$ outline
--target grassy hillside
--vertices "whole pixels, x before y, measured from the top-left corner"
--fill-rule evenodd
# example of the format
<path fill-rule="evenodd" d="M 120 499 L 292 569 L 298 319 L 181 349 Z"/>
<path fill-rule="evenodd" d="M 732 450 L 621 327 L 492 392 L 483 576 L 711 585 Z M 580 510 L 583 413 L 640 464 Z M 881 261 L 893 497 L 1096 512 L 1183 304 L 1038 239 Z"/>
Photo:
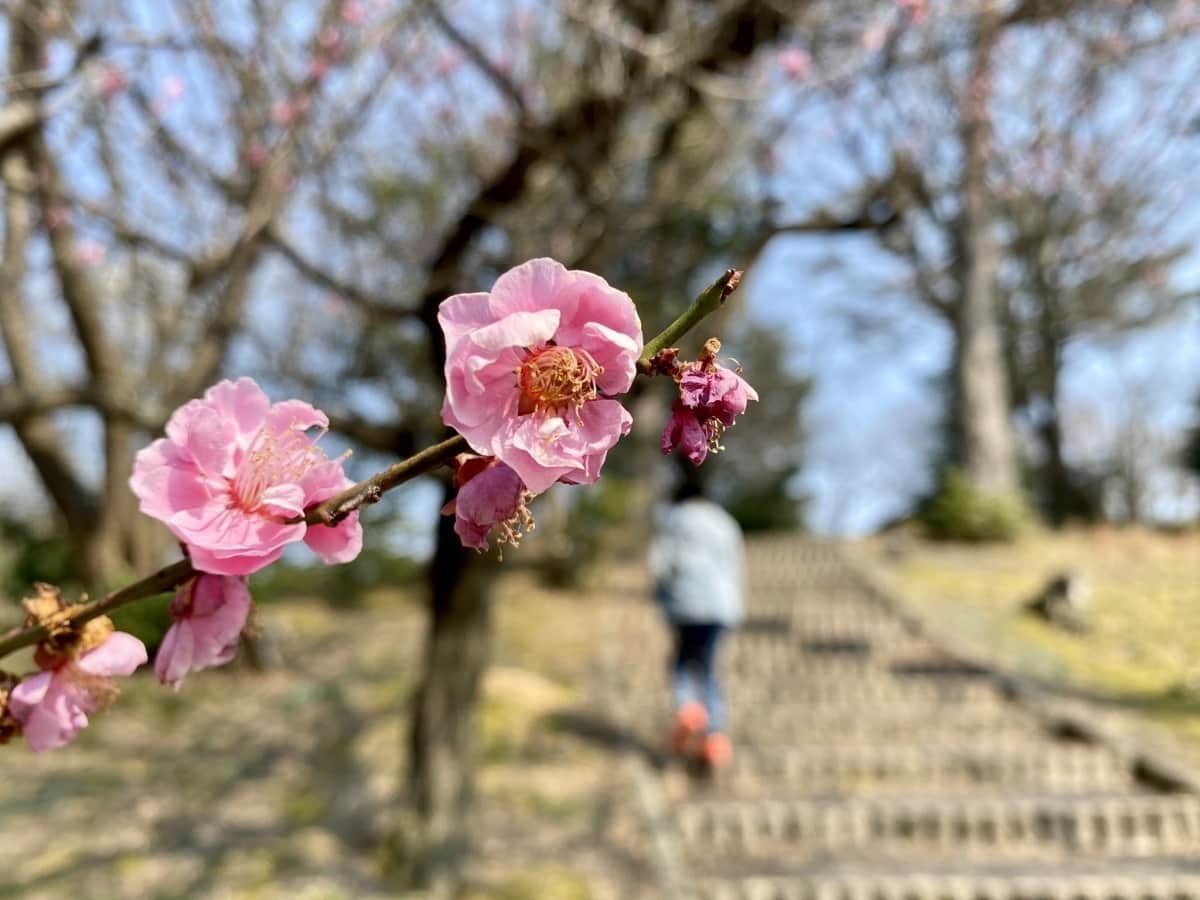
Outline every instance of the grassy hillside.
<path fill-rule="evenodd" d="M 919 613 L 960 637 L 967 646 L 1027 675 L 1064 688 L 1088 693 L 1108 704 L 1144 713 L 1200 745 L 1200 533 L 1164 534 L 1138 530 L 1098 529 L 1032 535 L 1013 545 L 968 546 L 928 543 L 903 534 L 874 538 L 857 547 L 879 575 Z M 1055 573 L 1077 570 L 1090 582 L 1093 608 L 1091 632 L 1071 635 L 1021 610 Z"/>

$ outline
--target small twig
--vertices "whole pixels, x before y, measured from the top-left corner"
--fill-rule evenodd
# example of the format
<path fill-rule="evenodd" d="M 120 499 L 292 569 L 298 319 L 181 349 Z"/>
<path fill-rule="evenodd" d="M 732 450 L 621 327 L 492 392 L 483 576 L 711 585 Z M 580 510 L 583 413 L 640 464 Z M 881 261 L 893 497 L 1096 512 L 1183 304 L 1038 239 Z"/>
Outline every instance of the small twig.
<path fill-rule="evenodd" d="M 457 455 L 472 449 L 463 437 L 456 435 L 406 458 L 349 489 L 306 510 L 305 515 L 287 521 L 294 523 L 334 526 L 354 511 L 379 501 L 384 493 L 412 479 L 449 463 Z M 73 627 L 130 603 L 164 593 L 199 573 L 185 558 L 100 599 L 85 605 L 67 621 Z M 733 269 L 727 271 L 696 298 L 686 311 L 646 345 L 637 367 L 644 374 L 650 374 L 650 360 L 661 350 L 673 344 L 702 320 L 720 307 L 737 286 L 742 272 Z M 50 635 L 44 625 L 17 628 L 0 638 L 0 657 L 45 640 Z"/>
<path fill-rule="evenodd" d="M 384 493 L 414 477 L 449 463 L 458 454 L 471 451 L 464 437 L 456 435 L 421 451 L 391 466 L 378 474 L 307 510 L 303 519 L 308 524 L 332 526 L 337 524 L 352 512 L 379 501 Z M 297 518 L 291 522 L 301 521 Z"/>
<path fill-rule="evenodd" d="M 160 594 L 184 582 L 196 573 L 189 560 L 184 559 L 176 562 L 135 583 L 112 593 L 97 601 L 87 604 L 69 619 L 70 626 L 74 627 L 126 604 Z M 17 630 L 0 639 L 0 658 L 24 647 L 33 645 L 49 637 L 49 632 L 45 625 L 36 625 Z"/>
<path fill-rule="evenodd" d="M 335 525 L 355 510 L 378 501 L 384 492 L 448 462 L 456 455 L 470 449 L 464 438 L 455 436 L 430 447 L 396 464 L 340 494 L 309 509 L 303 520 L 310 524 Z M 69 619 L 70 626 L 74 627 L 127 604 L 163 593 L 181 584 L 198 573 L 187 559 L 174 563 L 97 601 L 87 604 Z M 45 626 L 38 625 L 17 629 L 0 639 L 0 657 L 47 639 L 49 633 Z"/>
<path fill-rule="evenodd" d="M 661 351 L 676 344 L 682 337 L 702 320 L 717 310 L 737 287 L 742 276 L 742 271 L 729 269 L 700 294 L 685 311 L 657 336 L 645 344 L 643 353 L 638 363 L 638 370 L 643 374 L 652 374 L 651 360 Z"/>

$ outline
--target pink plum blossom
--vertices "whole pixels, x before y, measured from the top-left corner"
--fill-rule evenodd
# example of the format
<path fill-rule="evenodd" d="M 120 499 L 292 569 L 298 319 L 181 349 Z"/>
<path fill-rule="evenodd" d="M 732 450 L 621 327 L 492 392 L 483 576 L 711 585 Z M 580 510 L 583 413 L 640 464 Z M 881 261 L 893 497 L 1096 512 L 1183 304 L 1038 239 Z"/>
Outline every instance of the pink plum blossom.
<path fill-rule="evenodd" d="M 438 77 L 445 77 L 451 74 L 460 67 L 463 61 L 463 57 L 459 54 L 455 52 L 446 52 L 440 56 L 435 67 L 435 72 Z"/>
<path fill-rule="evenodd" d="M 173 622 L 156 654 L 155 669 L 159 681 L 178 690 L 188 672 L 224 665 L 233 659 L 251 608 L 251 596 L 244 577 L 201 574 L 181 586 L 170 606 Z"/>
<path fill-rule="evenodd" d="M 877 22 L 869 25 L 863 32 L 860 38 L 860 42 L 863 48 L 872 52 L 880 50 L 887 41 L 888 31 L 887 25 L 881 22 Z"/>
<path fill-rule="evenodd" d="M 176 75 L 172 75 L 165 78 L 162 84 L 162 97 L 167 101 L 172 102 L 181 98 L 184 94 L 186 90 L 186 85 L 183 79 Z"/>
<path fill-rule="evenodd" d="M 46 208 L 44 215 L 47 228 L 52 231 L 56 230 L 70 223 L 71 219 L 71 213 L 69 207 L 62 204 L 52 204 Z"/>
<path fill-rule="evenodd" d="M 105 261 L 107 252 L 105 246 L 97 241 L 89 239 L 85 239 L 77 242 L 74 248 L 75 258 L 80 265 L 89 266 L 97 265 Z"/>
<path fill-rule="evenodd" d="M 105 99 L 112 99 L 128 87 L 128 79 L 123 69 L 115 65 L 107 65 L 101 71 L 97 86 L 100 96 Z"/>
<path fill-rule="evenodd" d="M 153 103 L 152 107 L 156 115 L 163 116 L 182 98 L 186 91 L 186 84 L 182 78 L 176 75 L 170 75 L 163 80 L 160 91 Z"/>
<path fill-rule="evenodd" d="M 459 489 L 456 497 L 443 510 L 444 514 L 455 514 L 455 531 L 464 546 L 486 551 L 489 547 L 488 534 L 495 531 L 498 544 L 518 544 L 523 531 L 532 530 L 533 522 L 525 504 L 533 497 L 513 469 L 493 458 L 473 456 L 464 454 L 458 460 L 456 479 Z"/>
<path fill-rule="evenodd" d="M 245 157 L 247 165 L 252 169 L 256 170 L 261 169 L 268 159 L 270 151 L 264 144 L 254 141 L 249 144 L 245 151 Z"/>
<path fill-rule="evenodd" d="M 665 455 L 679 446 L 693 464 L 698 466 L 704 462 L 710 450 L 716 453 L 720 448 L 720 439 L 725 429 L 733 425 L 737 416 L 744 413 L 749 400 L 758 400 L 758 393 L 736 372 L 709 362 L 709 365 L 691 364 L 679 378 L 679 396 L 673 406 L 672 416 L 662 434 L 662 451 Z"/>
<path fill-rule="evenodd" d="M 328 60 L 320 56 L 316 56 L 310 62 L 308 70 L 308 77 L 313 81 L 319 81 L 327 75 L 330 69 L 330 64 Z"/>
<path fill-rule="evenodd" d="M 271 116 L 273 122 L 279 125 L 284 126 L 291 124 L 301 111 L 299 102 L 290 98 L 278 101 L 273 105 Z"/>
<path fill-rule="evenodd" d="M 927 19 L 929 15 L 929 5 L 928 0 L 896 0 L 896 4 L 903 14 L 906 15 L 911 22 L 918 25 L 923 24 Z"/>
<path fill-rule="evenodd" d="M 811 67 L 811 56 L 805 49 L 798 47 L 789 47 L 780 52 L 778 58 L 778 64 L 787 78 L 798 81 L 808 75 Z"/>
<path fill-rule="evenodd" d="M 274 404 L 251 378 L 240 378 L 237 382 L 223 381 L 174 412 L 166 427 L 167 438 L 157 440 L 137 454 L 130 483 L 144 513 L 162 521 L 186 547 L 196 570 L 213 574 L 247 575 L 279 559 L 286 544 L 303 539 L 325 563 L 344 563 L 356 558 L 362 547 L 362 529 L 355 511 L 335 526 L 306 525 L 301 517 L 307 507 L 336 495 L 353 484 L 342 471 L 343 458 L 329 460 L 315 442 L 328 427 L 328 417 L 304 401 L 290 400 Z"/>
<path fill-rule="evenodd" d="M 318 43 L 320 47 L 326 50 L 332 50 L 340 45 L 342 38 L 340 30 L 335 25 L 327 25 L 318 33 Z"/>
<path fill-rule="evenodd" d="M 35 752 L 54 749 L 68 744 L 89 721 L 89 715 L 101 709 L 111 701 L 117 690 L 112 681 L 113 676 L 129 676 L 148 659 L 146 649 L 140 640 L 125 632 L 112 632 L 104 642 L 75 659 L 56 657 L 52 666 L 21 682 L 10 693 L 8 702 L 11 714 L 20 723 L 27 742 Z"/>
<path fill-rule="evenodd" d="M 598 276 L 584 271 L 569 271 L 555 260 L 535 259 L 502 274 L 489 293 L 459 294 L 444 300 L 437 315 L 447 342 L 446 395 L 442 411 L 443 421 L 460 432 L 477 453 L 495 457 L 513 469 L 529 491 L 537 495 L 557 481 L 595 483 L 609 450 L 631 429 L 632 417 L 613 397 L 629 390 L 643 346 L 639 316 L 631 299 Z"/>

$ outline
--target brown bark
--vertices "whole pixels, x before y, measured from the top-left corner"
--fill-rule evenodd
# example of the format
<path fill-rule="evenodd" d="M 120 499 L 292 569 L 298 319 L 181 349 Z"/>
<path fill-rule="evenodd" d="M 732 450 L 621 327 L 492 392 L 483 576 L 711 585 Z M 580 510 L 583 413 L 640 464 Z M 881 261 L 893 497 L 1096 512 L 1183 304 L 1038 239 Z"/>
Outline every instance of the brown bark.
<path fill-rule="evenodd" d="M 495 562 L 463 547 L 454 532 L 452 517 L 442 517 L 431 572 L 430 612 L 421 681 L 415 696 L 409 737 L 408 808 L 398 836 L 399 860 L 412 884 L 436 888 L 452 883 L 471 842 L 467 819 L 471 807 L 477 758 L 477 698 L 491 652 L 491 601 Z"/>
<path fill-rule="evenodd" d="M 45 382 L 24 294 L 26 281 L 28 248 L 34 225 L 34 197 L 37 189 L 33 132 L 27 132 L 5 144 L 0 165 L 4 188 L 4 243 L 0 274 L 0 332 L 12 374 L 13 386 L 26 396 L 39 394 Z M 44 416 L 28 415 L 13 423 L 15 432 L 64 523 L 82 577 L 90 584 L 99 582 L 107 570 L 109 554 L 99 536 L 100 513 L 94 496 L 85 488 L 67 457 L 63 435 L 53 422 Z M 35 4 L 19 7 L 12 18 L 9 37 L 9 67 L 14 72 L 37 70 L 43 42 L 32 23 L 37 21 Z"/>
<path fill-rule="evenodd" d="M 963 137 L 964 163 L 962 187 L 963 205 L 960 264 L 963 268 L 963 295 L 955 310 L 955 336 L 954 381 L 961 446 L 961 463 L 975 488 L 988 493 L 1011 493 L 1019 488 L 1007 382 L 997 313 L 996 282 L 1000 256 L 993 235 L 992 205 L 986 178 L 991 134 L 988 103 L 991 92 L 991 66 L 1001 24 L 993 5 L 979 14 L 972 64 L 964 102 Z"/>

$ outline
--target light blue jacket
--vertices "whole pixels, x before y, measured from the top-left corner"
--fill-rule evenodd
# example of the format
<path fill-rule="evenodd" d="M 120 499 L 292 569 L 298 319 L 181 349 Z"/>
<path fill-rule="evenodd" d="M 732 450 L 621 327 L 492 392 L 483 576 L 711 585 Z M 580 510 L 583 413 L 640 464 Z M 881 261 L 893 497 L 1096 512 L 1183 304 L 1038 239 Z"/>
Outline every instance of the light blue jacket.
<path fill-rule="evenodd" d="M 661 518 L 650 551 L 650 570 L 655 582 L 655 595 L 670 622 L 678 624 L 715 624 L 730 626 L 738 624 L 744 616 L 745 556 L 742 532 L 733 517 L 715 503 L 699 498 L 692 498 L 669 508 Z"/>

